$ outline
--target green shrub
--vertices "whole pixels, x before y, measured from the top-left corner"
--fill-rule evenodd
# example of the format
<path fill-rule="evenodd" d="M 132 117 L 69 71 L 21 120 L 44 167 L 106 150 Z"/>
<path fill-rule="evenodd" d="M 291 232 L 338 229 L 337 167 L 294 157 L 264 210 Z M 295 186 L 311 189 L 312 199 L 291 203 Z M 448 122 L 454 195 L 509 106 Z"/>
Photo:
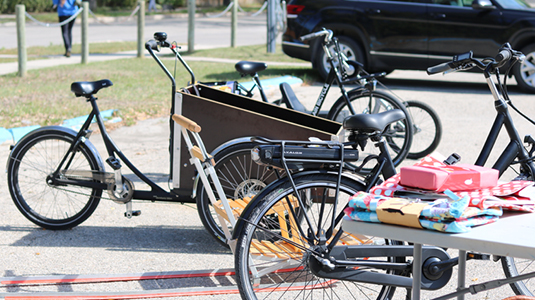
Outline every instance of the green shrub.
<path fill-rule="evenodd" d="M 52 11 L 52 0 L 0 0 L 0 13 L 10 14 L 15 12 L 16 5 L 20 4 L 24 4 L 26 12 L 48 12 Z"/>
<path fill-rule="evenodd" d="M 137 0 L 97 0 L 97 6 L 100 7 L 108 7 L 113 9 L 124 8 L 132 8 L 136 6 L 137 4 Z"/>
<path fill-rule="evenodd" d="M 161 5 L 164 6 L 169 6 L 173 8 L 185 7 L 187 6 L 186 1 L 187 0 L 157 0 L 156 2 Z"/>

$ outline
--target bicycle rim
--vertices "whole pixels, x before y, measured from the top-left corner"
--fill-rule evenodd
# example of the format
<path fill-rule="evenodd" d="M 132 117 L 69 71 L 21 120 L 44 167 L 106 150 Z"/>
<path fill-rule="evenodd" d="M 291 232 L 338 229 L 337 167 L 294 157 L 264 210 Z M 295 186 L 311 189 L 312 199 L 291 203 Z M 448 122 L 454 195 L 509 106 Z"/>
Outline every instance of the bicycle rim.
<path fill-rule="evenodd" d="M 406 101 L 405 103 L 413 124 L 413 138 L 410 150 L 407 157 L 411 159 L 419 159 L 433 152 L 438 146 L 440 142 L 442 133 L 442 126 L 439 117 L 433 109 L 425 103 L 417 101 Z"/>
<path fill-rule="evenodd" d="M 9 189 L 14 202 L 21 213 L 32 222 L 44 228 L 51 229 L 69 229 L 83 222 L 93 213 L 99 202 L 102 190 L 69 185 L 65 186 L 56 186 L 47 184 L 47 177 L 54 172 L 73 141 L 73 137 L 60 132 L 38 133 L 32 138 L 26 139 L 24 144 L 11 154 L 8 172 Z M 70 163 L 69 170 L 84 171 L 99 171 L 97 160 L 86 147 L 81 146 Z"/>
<path fill-rule="evenodd" d="M 532 260 L 509 257 L 502 257 L 501 260 L 503 269 L 506 276 L 508 278 L 532 272 L 535 272 L 535 262 Z M 531 278 L 522 281 L 518 281 L 510 284 L 511 287 L 517 295 L 535 296 L 535 278 Z"/>
<path fill-rule="evenodd" d="M 250 150 L 254 147 L 252 143 L 246 143 L 233 146 L 226 149 L 221 152 L 215 157 L 216 161 L 215 170 L 226 196 L 230 200 L 239 200 L 248 202 L 263 188 L 268 184 L 277 178 L 273 170 L 255 163 L 251 158 Z M 212 205 L 204 189 L 203 183 L 199 182 L 196 201 L 199 215 L 206 230 L 220 243 L 225 246 L 227 245 L 224 233 L 216 211 Z M 228 222 L 227 226 L 232 225 Z"/>

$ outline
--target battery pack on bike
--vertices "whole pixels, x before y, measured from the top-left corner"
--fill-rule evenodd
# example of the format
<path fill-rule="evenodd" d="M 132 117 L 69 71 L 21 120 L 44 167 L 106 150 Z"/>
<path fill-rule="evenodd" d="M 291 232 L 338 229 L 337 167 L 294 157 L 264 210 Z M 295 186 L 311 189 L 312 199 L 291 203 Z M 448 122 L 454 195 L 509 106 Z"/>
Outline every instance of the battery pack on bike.
<path fill-rule="evenodd" d="M 357 161 L 359 156 L 357 149 L 341 149 L 342 145 L 340 144 L 319 145 L 315 144 L 305 145 L 291 145 L 272 144 L 268 145 L 257 145 L 251 150 L 252 158 L 257 164 L 273 166 L 274 167 L 284 169 L 284 164 L 283 157 L 286 161 L 286 166 L 291 170 L 300 170 L 316 168 L 329 163 L 337 163 L 341 161 L 343 156 L 343 161 Z"/>

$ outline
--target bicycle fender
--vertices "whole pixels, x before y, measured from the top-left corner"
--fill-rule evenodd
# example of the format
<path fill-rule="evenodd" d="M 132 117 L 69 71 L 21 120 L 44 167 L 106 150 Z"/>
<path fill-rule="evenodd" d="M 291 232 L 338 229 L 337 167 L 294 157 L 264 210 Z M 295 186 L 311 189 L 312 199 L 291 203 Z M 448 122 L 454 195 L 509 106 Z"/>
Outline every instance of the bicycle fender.
<path fill-rule="evenodd" d="M 254 210 L 264 198 L 267 195 L 273 191 L 275 187 L 284 184 L 289 181 L 289 177 L 284 177 L 269 184 L 260 191 L 247 205 L 242 212 L 235 225 L 232 234 L 231 240 L 237 240 L 241 232 L 247 223 L 247 221 Z M 293 179 L 313 174 L 320 172 L 324 173 L 328 173 L 337 175 L 338 173 L 334 171 L 316 170 L 308 170 L 297 173 L 291 175 Z M 348 178 L 354 181 L 359 181 L 354 177 L 350 175 L 342 173 L 342 177 Z M 360 182 L 364 185 L 366 183 Z"/>
<path fill-rule="evenodd" d="M 77 134 L 77 131 L 66 127 L 60 126 L 44 126 L 46 127 L 41 127 L 34 130 L 30 132 L 20 139 L 15 145 L 11 151 L 7 161 L 6 171 L 12 156 L 11 153 L 18 149 L 22 145 L 26 144 L 26 141 L 33 138 L 33 136 L 42 134 L 47 131 L 59 131 L 63 133 L 71 136 L 75 138 Z M 105 171 L 105 166 L 103 161 L 99 153 L 95 147 L 89 139 L 85 139 L 82 141 L 85 145 L 90 151 L 93 156 L 97 159 L 100 171 Z"/>

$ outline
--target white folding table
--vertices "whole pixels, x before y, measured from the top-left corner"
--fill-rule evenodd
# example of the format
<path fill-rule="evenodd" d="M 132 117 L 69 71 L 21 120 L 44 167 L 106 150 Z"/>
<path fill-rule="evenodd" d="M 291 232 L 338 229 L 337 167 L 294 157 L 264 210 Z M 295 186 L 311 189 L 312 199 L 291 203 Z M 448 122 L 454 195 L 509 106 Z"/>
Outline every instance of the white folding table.
<path fill-rule="evenodd" d="M 535 239 L 533 235 L 535 231 L 535 213 L 506 213 L 497 222 L 472 228 L 468 233 L 448 234 L 430 230 L 413 228 L 393 225 L 355 221 L 345 216 L 342 226 L 343 230 L 349 233 L 355 233 L 414 243 L 413 258 L 413 275 L 412 300 L 419 300 L 420 296 L 422 269 L 422 244 L 459 249 L 458 284 L 459 289 L 465 287 L 466 252 L 470 251 L 496 255 L 535 260 Z M 458 296 L 458 299 L 464 299 L 464 296 Z"/>

